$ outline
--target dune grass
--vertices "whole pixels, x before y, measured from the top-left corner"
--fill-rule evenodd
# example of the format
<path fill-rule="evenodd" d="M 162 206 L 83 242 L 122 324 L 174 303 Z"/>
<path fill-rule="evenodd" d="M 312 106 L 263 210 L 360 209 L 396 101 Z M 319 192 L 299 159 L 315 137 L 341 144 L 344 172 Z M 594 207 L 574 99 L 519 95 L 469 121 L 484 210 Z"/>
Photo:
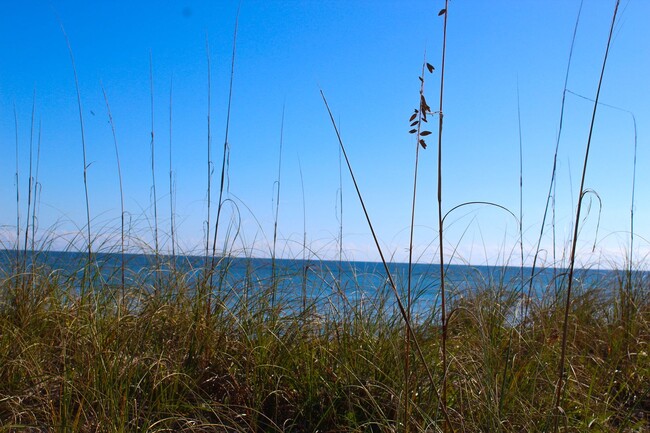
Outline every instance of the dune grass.
<path fill-rule="evenodd" d="M 205 315 L 206 291 L 195 286 L 197 270 L 182 271 L 173 267 L 161 278 L 147 279 L 146 270 L 128 277 L 126 290 L 95 273 L 84 296 L 79 296 L 79 281 L 74 275 L 92 275 L 93 270 L 67 274 L 39 264 L 17 276 L 10 265 L 0 278 L 0 431 L 180 431 L 387 432 L 403 430 L 405 387 L 403 322 L 386 287 L 365 288 L 363 303 L 346 298 L 346 309 L 337 308 L 341 300 L 334 287 L 322 286 L 303 309 L 300 289 L 294 296 L 278 296 L 274 309 L 268 301 L 278 282 L 255 280 L 253 269 L 213 301 L 214 314 Z M 515 283 L 477 279 L 460 287 L 449 286 L 447 399 L 453 431 L 548 431 L 552 424 L 557 362 L 561 348 L 563 302 L 555 297 L 555 286 L 530 305 L 528 318 L 513 324 L 513 313 L 520 309 Z M 573 288 L 566 364 L 567 378 L 560 425 L 567 431 L 629 432 L 650 429 L 650 308 L 647 273 L 636 273 L 631 291 L 625 274 L 615 278 Z M 411 361 L 409 419 L 411 431 L 441 431 L 444 419 L 422 363 Z M 411 327 L 438 382 L 442 381 L 439 309 L 434 305 L 419 312 Z"/>

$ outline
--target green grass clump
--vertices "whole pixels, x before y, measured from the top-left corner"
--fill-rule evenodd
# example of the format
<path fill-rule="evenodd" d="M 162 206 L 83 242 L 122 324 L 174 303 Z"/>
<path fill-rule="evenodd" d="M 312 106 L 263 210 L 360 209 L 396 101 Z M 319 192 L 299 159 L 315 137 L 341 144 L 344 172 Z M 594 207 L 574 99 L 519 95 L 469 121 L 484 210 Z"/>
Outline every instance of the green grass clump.
<path fill-rule="evenodd" d="M 295 289 L 295 299 L 286 294 L 272 307 L 269 299 L 277 282 L 260 283 L 251 274 L 212 299 L 214 309 L 207 315 L 205 293 L 190 275 L 171 270 L 158 276 L 154 287 L 138 276 L 129 277 L 125 291 L 97 276 L 85 279 L 92 290 L 79 291 L 79 280 L 43 266 L 16 275 L 16 267 L 5 271 L 0 280 L 0 431 L 107 432 L 191 431 L 202 432 L 390 432 L 403 430 L 404 399 L 410 398 L 410 431 L 442 431 L 444 419 L 423 365 L 415 356 L 410 360 L 409 395 L 405 395 L 403 323 L 388 293 L 380 288 L 364 288 L 363 303 L 340 298 L 335 289 L 324 286 L 304 309 L 300 286 Z M 448 326 L 448 409 L 454 431 L 493 432 L 547 431 L 551 429 L 563 310 L 562 293 L 541 297 L 531 304 L 525 320 L 513 321 L 521 307 L 516 291 L 505 284 L 490 282 L 451 290 Z M 639 276 L 631 288 L 626 277 L 577 288 L 572 306 L 562 422 L 568 431 L 633 432 L 650 428 L 650 312 L 647 281 Z M 420 311 L 413 329 L 437 381 L 442 380 L 439 310 Z"/>

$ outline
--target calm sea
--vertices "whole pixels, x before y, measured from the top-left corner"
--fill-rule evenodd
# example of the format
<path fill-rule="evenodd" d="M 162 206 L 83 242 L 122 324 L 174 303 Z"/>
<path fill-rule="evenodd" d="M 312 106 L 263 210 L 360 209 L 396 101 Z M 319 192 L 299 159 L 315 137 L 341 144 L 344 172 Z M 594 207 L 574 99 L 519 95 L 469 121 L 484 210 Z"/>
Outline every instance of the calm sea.
<path fill-rule="evenodd" d="M 265 291 L 275 281 L 278 297 L 285 302 L 309 301 L 328 302 L 343 296 L 350 302 L 360 302 L 384 296 L 388 305 L 393 304 L 394 296 L 382 263 L 367 262 L 279 259 L 274 261 L 266 258 L 217 258 L 213 283 L 216 290 L 237 295 L 244 291 Z M 446 288 L 451 295 L 462 296 L 474 290 L 500 290 L 512 292 L 523 289 L 523 293 L 528 293 L 532 269 L 509 266 L 474 266 L 453 264 L 446 267 L 445 276 Z M 148 254 L 126 254 L 124 258 L 126 281 L 136 283 L 138 288 L 149 285 L 154 291 L 156 275 L 169 275 L 173 268 L 190 284 L 202 277 L 206 258 L 197 256 L 159 256 Z M 46 251 L 26 253 L 0 249 L 0 277 L 11 275 L 15 268 L 16 259 L 26 257 L 29 269 L 33 264 L 45 266 L 52 275 L 81 281 L 80 275 L 87 262 L 87 253 Z M 418 263 L 412 266 L 411 289 L 415 310 L 429 310 L 438 304 L 440 281 L 439 265 Z M 565 269 L 546 268 L 536 270 L 531 292 L 535 296 L 539 297 L 561 291 L 567 281 Z M 122 256 L 115 253 L 95 253 L 94 258 L 103 281 L 114 287 L 120 285 Z M 605 284 L 621 276 L 614 271 L 602 270 L 578 270 L 575 274 L 576 281 L 582 285 Z M 408 265 L 403 263 L 389 263 L 389 269 L 398 291 L 403 299 L 408 287 Z"/>

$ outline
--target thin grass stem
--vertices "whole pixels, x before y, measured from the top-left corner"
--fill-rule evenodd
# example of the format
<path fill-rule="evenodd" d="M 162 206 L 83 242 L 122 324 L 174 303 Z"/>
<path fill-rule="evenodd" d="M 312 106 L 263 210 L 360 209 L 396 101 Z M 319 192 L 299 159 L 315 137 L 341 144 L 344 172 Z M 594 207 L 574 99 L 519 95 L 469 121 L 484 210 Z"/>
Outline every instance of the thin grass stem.
<path fill-rule="evenodd" d="M 80 91 L 78 76 L 73 53 L 70 41 L 62 23 L 60 23 L 61 29 L 66 41 L 71 60 L 75 84 L 80 125 L 83 163 L 83 177 L 85 198 L 86 216 L 87 239 L 88 267 L 93 263 L 92 256 L 92 247 L 90 205 L 88 183 L 87 175 L 89 164 L 88 166 L 86 155 L 86 150 L 85 131 L 83 117 L 83 112 Z M 85 294 L 85 287 L 86 273 L 90 270 L 85 268 L 81 291 L 82 299 Z"/>
<path fill-rule="evenodd" d="M 37 221 L 37 208 L 39 201 L 40 196 L 39 193 L 41 187 L 39 181 L 40 156 L 42 133 L 42 123 L 39 119 L 38 136 L 37 148 L 36 161 L 36 171 L 34 179 L 34 204 L 32 212 L 32 237 L 31 250 L 34 255 L 37 247 L 35 245 L 36 241 Z"/>
<path fill-rule="evenodd" d="M 150 143 L 151 161 L 152 188 L 153 200 L 154 224 L 154 240 L 156 264 L 157 272 L 159 269 L 159 255 L 160 251 L 159 247 L 158 230 L 157 194 L 156 191 L 155 164 L 155 145 L 154 112 L 154 88 L 153 69 L 152 52 L 150 51 L 149 61 L 150 71 L 150 91 L 151 113 L 151 139 Z"/>
<path fill-rule="evenodd" d="M 357 182 L 335 121 L 324 94 L 322 90 L 320 92 L 334 129 L 354 186 L 366 220 L 372 235 L 375 246 L 380 256 L 380 260 L 383 266 L 389 286 L 392 291 L 397 303 L 399 311 L 407 327 L 410 334 L 417 353 L 426 371 L 428 377 L 431 383 L 431 387 L 438 401 L 441 402 L 441 397 L 439 393 L 431 371 L 416 337 L 404 306 L 389 268 L 373 226 L 362 195 Z M 442 410 L 446 423 L 451 426 L 450 418 L 445 406 L 443 405 Z"/>
<path fill-rule="evenodd" d="M 222 209 L 224 201 L 224 191 L 227 189 L 226 180 L 228 176 L 228 170 L 230 150 L 229 143 L 229 135 L 232 101 L 235 63 L 236 58 L 237 36 L 239 22 L 240 4 L 237 12 L 233 34 L 233 42 L 230 73 L 229 90 L 223 149 L 223 153 L 220 180 L 220 185 L 217 212 L 213 237 L 212 256 L 210 270 L 210 282 L 209 286 L 211 292 L 213 274 L 215 266 L 216 247 L 218 238 L 218 232 Z M 210 299 L 210 293 L 207 298 Z M 226 247 L 224 243 L 224 251 Z"/>
<path fill-rule="evenodd" d="M 303 315 L 306 310 L 307 304 L 307 280 L 309 265 L 307 262 L 307 239 L 306 216 L 306 207 L 304 183 L 301 161 L 299 155 L 298 157 L 299 171 L 301 187 L 303 216 L 303 228 L 302 251 L 302 282 L 301 287 L 302 309 Z"/>
<path fill-rule="evenodd" d="M 281 182 L 282 154 L 284 131 L 285 108 L 283 105 L 282 113 L 280 135 L 278 165 L 278 172 L 276 184 L 277 187 L 275 201 L 275 207 L 274 228 L 273 237 L 271 271 L 272 296 L 271 307 L 275 308 L 276 294 L 278 283 L 277 279 L 276 258 L 277 236 L 280 204 Z"/>
<path fill-rule="evenodd" d="M 421 130 L 422 122 L 426 120 L 427 113 L 431 111 L 426 103 L 424 93 L 426 58 L 426 53 L 423 61 L 420 79 L 419 102 L 419 108 L 416 112 L 417 116 L 417 125 L 416 132 L 413 183 L 409 235 L 407 283 L 407 296 L 406 303 L 407 321 L 411 322 L 412 304 L 413 245 L 414 239 L 415 217 L 417 191 L 417 186 L 419 162 L 419 156 L 420 146 L 425 147 L 424 141 L 421 141 Z M 405 377 L 404 425 L 405 432 L 408 433 L 410 426 L 410 410 L 409 406 L 410 400 L 410 344 L 410 333 L 405 325 L 404 373 Z"/>
<path fill-rule="evenodd" d="M 635 201 L 636 179 L 637 156 L 638 138 L 636 117 L 632 111 L 605 103 L 599 102 L 598 105 L 621 111 L 629 114 L 633 123 L 634 138 L 633 155 L 632 185 L 631 192 L 630 221 L 630 237 L 629 256 L 628 271 L 631 276 L 632 271 L 634 250 L 634 215 Z M 567 89 L 567 92 L 577 97 L 592 102 L 596 102 L 590 98 Z M 628 287 L 631 287 L 631 282 L 628 278 Z"/>
<path fill-rule="evenodd" d="M 438 130 L 438 160 L 437 183 L 438 225 L 440 277 L 441 322 L 442 332 L 441 338 L 442 360 L 443 375 L 442 380 L 442 392 L 441 401 L 443 413 L 447 413 L 447 372 L 448 368 L 447 359 L 447 328 L 446 305 L 445 280 L 443 222 L 442 199 L 442 143 L 444 111 L 443 111 L 446 50 L 448 14 L 448 0 L 445 0 L 442 49 L 441 70 L 439 104 L 438 117 L 439 115 Z M 447 419 L 443 430 L 447 431 L 451 426 Z"/>
<path fill-rule="evenodd" d="M 551 197 L 553 201 L 552 206 L 553 236 L 553 254 L 554 260 L 553 267 L 557 266 L 555 259 L 555 192 L 557 165 L 557 159 L 559 151 L 559 146 L 563 128 L 566 93 L 570 72 L 574 48 L 584 0 L 581 0 L 576 19 L 570 47 L 565 76 L 559 119 L 558 131 L 553 159 L 553 163 L 549 188 L 546 198 L 546 203 L 536 247 L 531 267 L 527 297 L 525 304 L 523 318 L 527 317 L 528 309 L 534 285 L 535 272 L 545 228 Z"/>
<path fill-rule="evenodd" d="M 600 94 L 615 23 L 620 2 L 620 0 L 616 0 L 604 57 L 602 64 L 596 95 L 594 99 L 594 103 L 585 153 L 574 226 L 574 230 L 569 261 L 568 282 L 562 330 L 561 351 L 559 366 L 558 378 L 556 387 L 554 411 L 554 431 L 558 432 L 559 420 L 561 413 L 561 400 L 563 388 L 565 362 L 567 345 L 569 313 L 571 304 L 571 295 L 579 230 L 581 209 L 585 190 L 584 186 L 585 182 L 591 143 Z"/>
<path fill-rule="evenodd" d="M 520 262 L 520 286 L 523 294 L 523 291 L 525 282 L 524 277 L 524 258 L 523 235 L 523 144 L 521 122 L 521 109 L 519 87 L 519 83 L 517 80 L 517 107 L 519 154 L 519 222 L 518 226 L 519 232 Z"/>
<path fill-rule="evenodd" d="M 126 295 L 125 290 L 125 215 L 124 196 L 123 183 L 117 136 L 113 117 L 110 108 L 108 97 L 103 84 L 100 83 L 102 90 L 109 120 L 111 128 L 116 159 L 120 198 L 120 276 L 122 300 L 124 300 Z"/>
<path fill-rule="evenodd" d="M 205 261 L 204 266 L 204 272 L 206 276 L 206 283 L 208 280 L 207 276 L 210 271 L 208 265 L 210 242 L 211 218 L 211 181 L 213 170 L 213 166 L 211 152 L 211 56 L 208 37 L 206 33 L 206 40 L 207 76 L 207 204 L 206 227 Z"/>
<path fill-rule="evenodd" d="M 27 214 L 25 228 L 23 259 L 26 270 L 27 267 L 27 254 L 29 243 L 30 211 L 31 211 L 33 187 L 34 187 L 32 174 L 33 162 L 33 147 L 35 114 L 36 98 L 36 90 L 34 89 L 33 93 L 32 110 L 31 114 L 30 131 L 29 154 L 28 190 L 27 205 Z"/>
<path fill-rule="evenodd" d="M 15 155 L 16 159 L 15 174 L 16 196 L 16 236 L 15 240 L 16 270 L 16 276 L 21 274 L 20 246 L 20 181 L 19 170 L 20 166 L 19 161 L 19 144 L 18 121 L 18 117 L 15 102 L 13 106 L 15 130 Z M 18 287 L 18 279 L 15 280 Z"/>
<path fill-rule="evenodd" d="M 170 229 L 171 241 L 172 263 L 173 269 L 175 269 L 176 263 L 176 250 L 175 227 L 175 204 L 174 181 L 172 158 L 173 132 L 172 124 L 173 116 L 173 75 L 170 81 L 169 108 L 169 183 L 170 205 Z"/>

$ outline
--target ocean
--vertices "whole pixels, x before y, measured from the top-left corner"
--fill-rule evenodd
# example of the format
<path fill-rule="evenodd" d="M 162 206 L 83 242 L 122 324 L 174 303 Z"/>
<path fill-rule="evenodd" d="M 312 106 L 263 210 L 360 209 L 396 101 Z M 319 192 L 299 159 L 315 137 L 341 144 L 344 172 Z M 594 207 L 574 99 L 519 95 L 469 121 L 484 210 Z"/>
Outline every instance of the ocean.
<path fill-rule="evenodd" d="M 341 306 L 343 302 L 356 305 L 367 303 L 375 307 L 380 299 L 381 308 L 396 308 L 395 296 L 382 263 L 321 260 L 280 259 L 237 257 L 215 257 L 215 271 L 212 278 L 212 290 L 232 302 L 246 295 L 269 293 L 272 286 L 278 302 L 287 305 Z M 566 286 L 567 273 L 565 269 L 553 268 L 536 269 L 532 285 L 530 285 L 531 268 L 511 266 L 478 266 L 451 264 L 445 267 L 445 285 L 448 296 L 455 299 L 481 291 L 490 291 L 497 296 L 530 295 L 536 299 L 557 298 Z M 186 288 L 193 286 L 205 276 L 206 258 L 201 256 L 175 256 L 148 254 L 124 254 L 125 287 L 148 288 L 152 293 L 166 285 L 172 275 L 181 278 Z M 88 259 L 87 252 L 27 251 L 0 250 L 0 276 L 9 277 L 15 273 L 17 259 L 21 262 L 26 259 L 28 270 L 36 266 L 46 270 L 49 276 L 73 282 L 79 288 Z M 412 308 L 414 312 L 432 312 L 439 306 L 440 284 L 440 269 L 437 263 L 417 263 L 412 266 L 411 283 Z M 121 286 L 122 255 L 118 253 L 93 253 L 95 277 L 100 277 L 101 287 L 114 288 Z M 580 269 L 574 275 L 577 288 L 598 285 L 609 285 L 622 276 L 620 272 L 608 270 Z M 389 263 L 388 267 L 400 297 L 406 305 L 409 266 L 405 263 Z M 210 257 L 206 264 L 212 265 Z"/>

